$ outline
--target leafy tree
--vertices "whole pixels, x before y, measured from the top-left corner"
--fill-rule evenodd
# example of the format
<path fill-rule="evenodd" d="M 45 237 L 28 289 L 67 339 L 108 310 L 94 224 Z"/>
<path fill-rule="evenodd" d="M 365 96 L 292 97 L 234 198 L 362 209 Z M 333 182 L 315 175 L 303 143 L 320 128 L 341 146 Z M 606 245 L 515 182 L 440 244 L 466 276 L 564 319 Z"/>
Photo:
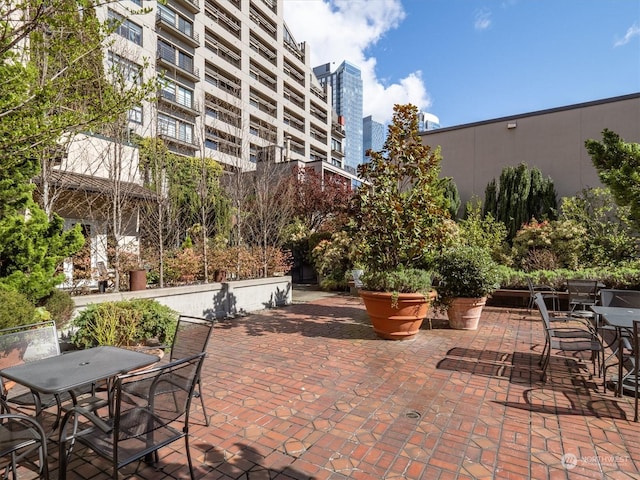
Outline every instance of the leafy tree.
<path fill-rule="evenodd" d="M 35 303 L 48 295 L 56 285 L 64 281 L 64 274 L 57 269 L 63 259 L 80 249 L 84 241 L 78 227 L 65 232 L 63 219 L 56 215 L 49 221 L 44 211 L 32 200 L 28 200 L 19 208 L 5 202 L 0 217 L 0 288 L 21 292 Z M 29 184 L 7 185 L 6 179 L 0 179 L 0 187 L 3 196 L 30 194 Z"/>
<path fill-rule="evenodd" d="M 503 222 L 506 226 L 508 231 L 508 239 L 512 239 L 521 226 L 533 218 L 542 219 L 557 219 L 557 203 L 555 191 L 552 180 L 543 178 L 541 172 L 536 168 L 529 169 L 527 165 L 523 163 L 516 167 L 508 166 L 503 169 L 497 187 L 494 179 L 489 183 L 485 191 L 485 214 L 491 213 L 497 221 Z"/>
<path fill-rule="evenodd" d="M 358 166 L 359 175 L 364 181 L 354 198 L 354 208 L 355 238 L 361 248 L 360 257 L 366 273 L 390 272 L 405 268 L 424 267 L 433 258 L 428 258 L 443 249 L 451 237 L 452 228 L 443 186 L 439 178 L 441 157 L 438 149 L 434 150 L 423 144 L 418 134 L 417 107 L 410 105 L 395 105 L 392 123 L 388 126 L 388 134 L 382 150 L 370 152 L 371 161 Z"/>
<path fill-rule="evenodd" d="M 573 197 L 566 197 L 562 199 L 561 210 L 561 219 L 572 220 L 586 228 L 586 236 L 589 240 L 586 244 L 581 256 L 591 265 L 598 265 L 603 266 L 620 264 L 637 258 L 639 249 L 637 230 L 636 224 L 631 216 L 630 206 L 618 206 L 608 188 L 592 188 L 583 190 Z"/>
<path fill-rule="evenodd" d="M 572 220 L 559 220 L 539 222 L 533 218 L 532 221 L 522 226 L 513 239 L 513 255 L 515 264 L 525 271 L 531 271 L 545 269 L 567 268 L 575 270 L 584 264 L 584 254 L 586 242 L 586 230 L 584 226 Z"/>
<path fill-rule="evenodd" d="M 268 267 L 272 260 L 271 256 L 276 254 L 285 243 L 287 230 L 293 216 L 294 204 L 293 187 L 286 174 L 274 158 L 268 157 L 258 162 L 256 171 L 244 173 L 247 178 L 249 187 L 245 213 L 245 239 L 248 245 L 256 247 L 260 250 L 260 269 L 264 277 L 268 275 Z"/>
<path fill-rule="evenodd" d="M 455 183 L 451 177 L 447 177 L 442 180 L 444 187 L 444 194 L 449 204 L 448 210 L 450 215 L 453 219 L 457 218 L 457 217 L 461 203 L 461 201 L 457 187 Z"/>
<path fill-rule="evenodd" d="M 171 153 L 160 139 L 141 139 L 140 144 L 141 151 L 140 160 L 146 183 L 156 194 L 155 199 L 146 206 L 145 211 L 146 219 L 144 229 L 145 242 L 159 250 L 161 286 L 164 282 L 164 249 L 178 247 L 187 237 L 191 243 L 190 233 L 199 234 L 198 245 L 203 252 L 202 278 L 209 279 L 205 249 L 211 237 L 228 235 L 230 224 L 230 208 L 228 199 L 220 184 L 220 180 L 223 173 L 221 165 L 210 158 L 184 157 Z"/>
<path fill-rule="evenodd" d="M 491 213 L 482 216 L 481 200 L 474 198 L 466 204 L 465 210 L 466 210 L 465 218 L 458 222 L 460 237 L 461 241 L 470 246 L 477 246 L 482 248 L 491 253 L 493 260 L 498 261 L 505 261 L 504 254 L 506 247 L 506 239 L 507 233 L 505 225 L 501 222 L 496 221 Z"/>
<path fill-rule="evenodd" d="M 46 296 L 64 277 L 57 269 L 62 260 L 77 251 L 84 243 L 79 227 L 65 233 L 62 219 L 53 213 L 56 196 L 50 188 L 49 175 L 64 152 L 64 141 L 72 139 L 77 132 L 90 129 L 101 131 L 104 125 L 114 121 L 130 108 L 131 104 L 139 100 L 138 94 L 124 95 L 112 88 L 105 78 L 102 53 L 105 39 L 115 26 L 101 23 L 96 17 L 92 0 L 19 0 L 0 3 L 0 138 L 0 150 L 3 154 L 0 176 L 0 282 L 5 288 L 18 289 L 34 301 Z M 43 202 L 44 210 L 34 202 L 34 177 L 40 187 L 38 198 Z"/>
<path fill-rule="evenodd" d="M 66 1 L 41 2 L 36 0 L 26 0 L 15 2 L 4 2 L 0 7 L 0 149 L 4 153 L 0 171 L 0 284 L 3 288 L 20 291 L 35 302 L 49 294 L 55 285 L 65 278 L 57 269 L 62 260 L 79 249 L 84 242 L 79 227 L 65 233 L 62 219 L 54 214 L 47 215 L 33 200 L 34 187 L 30 180 L 40 173 L 40 160 L 56 149 L 57 140 L 71 128 L 89 124 L 92 116 L 77 115 L 79 105 L 94 105 L 90 98 L 80 96 L 80 92 L 86 92 L 85 85 L 96 81 L 89 72 L 90 54 L 101 50 L 101 43 L 87 41 L 88 37 L 100 40 L 99 26 L 88 10 L 84 10 L 90 3 Z M 70 99 L 64 106 L 59 101 L 61 92 L 69 92 Z"/>
<path fill-rule="evenodd" d="M 640 143 L 626 143 L 619 135 L 605 128 L 602 133 L 603 138 L 601 142 L 591 139 L 586 140 L 585 145 L 602 183 L 610 188 L 613 197 L 618 205 L 630 207 L 631 217 L 635 219 L 636 226 L 640 228 Z"/>
<path fill-rule="evenodd" d="M 311 167 L 295 167 L 290 178 L 294 197 L 294 215 L 301 220 L 307 231 L 311 233 L 331 229 L 331 223 L 337 221 L 338 225 L 346 223 L 345 216 L 352 196 L 352 192 L 347 180 L 342 177 L 325 172 L 324 176 Z"/>

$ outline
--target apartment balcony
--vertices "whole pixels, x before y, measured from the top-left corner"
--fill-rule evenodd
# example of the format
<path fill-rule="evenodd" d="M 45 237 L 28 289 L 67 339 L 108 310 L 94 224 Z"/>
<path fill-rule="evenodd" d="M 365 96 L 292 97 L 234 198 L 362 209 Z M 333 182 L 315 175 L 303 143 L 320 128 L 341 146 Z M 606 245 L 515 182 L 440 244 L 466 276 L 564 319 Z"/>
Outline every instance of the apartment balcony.
<path fill-rule="evenodd" d="M 199 35 L 197 32 L 193 32 L 193 25 L 189 30 L 175 23 L 171 23 L 170 19 L 165 18 L 158 12 L 156 16 L 156 27 L 159 29 L 168 31 L 173 35 L 192 47 L 197 48 L 200 44 Z"/>
<path fill-rule="evenodd" d="M 192 63 L 185 62 L 177 63 L 175 59 L 159 51 L 156 58 L 157 64 L 162 66 L 192 81 L 197 82 L 200 80 L 199 69 L 194 67 Z"/>
<path fill-rule="evenodd" d="M 305 61 L 303 51 L 299 46 L 294 44 L 291 42 L 285 40 L 284 42 L 283 42 L 286 49 L 293 55 L 302 63 Z"/>
<path fill-rule="evenodd" d="M 344 149 L 340 147 L 332 146 L 331 148 L 331 152 L 334 156 L 343 158 L 345 156 Z"/>
<path fill-rule="evenodd" d="M 172 144 L 180 152 L 188 151 L 189 152 L 195 152 L 198 148 L 193 142 L 193 140 L 182 136 L 177 137 L 166 133 L 159 133 L 158 136 L 160 138 L 171 146 Z"/>
<path fill-rule="evenodd" d="M 346 134 L 344 126 L 337 124 L 332 124 L 331 128 L 332 132 L 343 138 L 344 138 Z"/>
<path fill-rule="evenodd" d="M 187 10 L 188 11 L 195 14 L 200 12 L 199 0 L 171 0 L 171 3 L 181 6 Z"/>
<path fill-rule="evenodd" d="M 200 116 L 200 110 L 195 106 L 191 105 L 186 105 L 182 103 L 178 102 L 176 96 L 165 91 L 161 91 L 158 100 L 160 104 L 164 104 L 166 106 L 172 111 L 178 110 L 190 116 L 195 117 Z"/>

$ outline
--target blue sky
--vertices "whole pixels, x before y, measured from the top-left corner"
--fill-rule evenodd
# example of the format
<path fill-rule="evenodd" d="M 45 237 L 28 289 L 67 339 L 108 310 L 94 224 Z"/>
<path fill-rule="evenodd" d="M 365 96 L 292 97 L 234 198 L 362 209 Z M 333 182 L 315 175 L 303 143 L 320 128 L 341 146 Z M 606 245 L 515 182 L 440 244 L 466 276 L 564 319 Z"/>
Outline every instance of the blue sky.
<path fill-rule="evenodd" d="M 640 92 L 640 0 L 284 0 L 284 17 L 296 40 L 309 43 L 311 51 L 311 65 L 348 60 L 362 68 L 364 84 L 364 114 L 382 122 L 389 121 L 394 103 L 411 103 L 438 116 L 442 126 L 451 126 Z"/>

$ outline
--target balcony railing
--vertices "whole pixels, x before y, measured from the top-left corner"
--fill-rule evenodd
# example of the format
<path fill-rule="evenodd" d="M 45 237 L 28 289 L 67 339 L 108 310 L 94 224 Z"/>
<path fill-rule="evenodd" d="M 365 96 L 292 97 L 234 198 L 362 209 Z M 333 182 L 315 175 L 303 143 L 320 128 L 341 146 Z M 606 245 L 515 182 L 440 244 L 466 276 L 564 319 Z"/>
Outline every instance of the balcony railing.
<path fill-rule="evenodd" d="M 181 27 L 180 23 L 181 22 L 177 21 L 179 17 L 176 14 L 176 21 L 172 23 L 169 18 L 163 17 L 159 11 L 156 16 L 156 24 L 161 26 L 166 27 L 174 34 L 178 36 L 191 46 L 195 47 L 199 46 L 200 41 L 198 33 L 193 31 L 193 25 L 189 30 L 183 26 Z"/>

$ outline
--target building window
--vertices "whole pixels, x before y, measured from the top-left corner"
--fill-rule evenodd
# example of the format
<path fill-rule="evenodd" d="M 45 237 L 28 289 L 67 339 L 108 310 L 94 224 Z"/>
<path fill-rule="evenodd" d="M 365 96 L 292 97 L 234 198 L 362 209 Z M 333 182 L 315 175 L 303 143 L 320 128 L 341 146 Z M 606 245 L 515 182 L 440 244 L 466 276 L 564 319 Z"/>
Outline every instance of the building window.
<path fill-rule="evenodd" d="M 171 137 L 176 138 L 176 121 L 172 118 L 162 114 L 158 114 L 158 129 L 160 134 L 166 135 Z"/>
<path fill-rule="evenodd" d="M 114 75 L 116 75 L 130 83 L 140 85 L 142 82 L 142 70 L 141 66 L 109 50 L 107 57 L 107 62 L 108 70 Z"/>
<path fill-rule="evenodd" d="M 178 125 L 178 138 L 183 141 L 189 143 L 193 143 L 193 126 L 185 123 L 179 122 Z"/>
<path fill-rule="evenodd" d="M 219 116 L 219 111 L 211 107 L 207 106 L 206 109 L 206 115 L 212 118 L 217 119 Z"/>
<path fill-rule="evenodd" d="M 129 111 L 128 119 L 132 122 L 138 124 L 142 124 L 143 122 L 143 111 L 142 106 L 133 106 Z"/>
<path fill-rule="evenodd" d="M 193 108 L 193 91 L 177 84 L 170 80 L 165 79 L 161 81 L 161 94 L 163 98 L 179 104 L 189 108 Z"/>
<path fill-rule="evenodd" d="M 192 109 L 193 101 L 193 93 L 192 91 L 181 86 L 177 84 L 176 100 L 178 104 L 185 106 Z"/>
<path fill-rule="evenodd" d="M 115 32 L 121 36 L 141 46 L 142 46 L 142 27 L 112 10 L 108 10 L 108 17 L 115 27 Z"/>
<path fill-rule="evenodd" d="M 162 20 L 168 24 L 173 26 L 188 36 L 193 38 L 193 26 L 191 22 L 179 15 L 175 12 L 166 6 L 158 3 L 158 7 L 159 15 Z"/>
<path fill-rule="evenodd" d="M 175 88 L 175 84 L 171 81 L 166 79 L 160 79 L 161 87 L 161 96 L 166 99 L 175 103 L 176 99 Z"/>
<path fill-rule="evenodd" d="M 194 68 L 193 63 L 193 57 L 183 52 L 178 50 L 178 61 L 177 65 L 184 70 L 188 71 L 189 72 L 193 72 Z"/>
<path fill-rule="evenodd" d="M 163 114 L 158 114 L 158 130 L 161 135 L 166 135 L 184 142 L 191 144 L 193 143 L 193 125 L 179 121 L 173 118 Z"/>

